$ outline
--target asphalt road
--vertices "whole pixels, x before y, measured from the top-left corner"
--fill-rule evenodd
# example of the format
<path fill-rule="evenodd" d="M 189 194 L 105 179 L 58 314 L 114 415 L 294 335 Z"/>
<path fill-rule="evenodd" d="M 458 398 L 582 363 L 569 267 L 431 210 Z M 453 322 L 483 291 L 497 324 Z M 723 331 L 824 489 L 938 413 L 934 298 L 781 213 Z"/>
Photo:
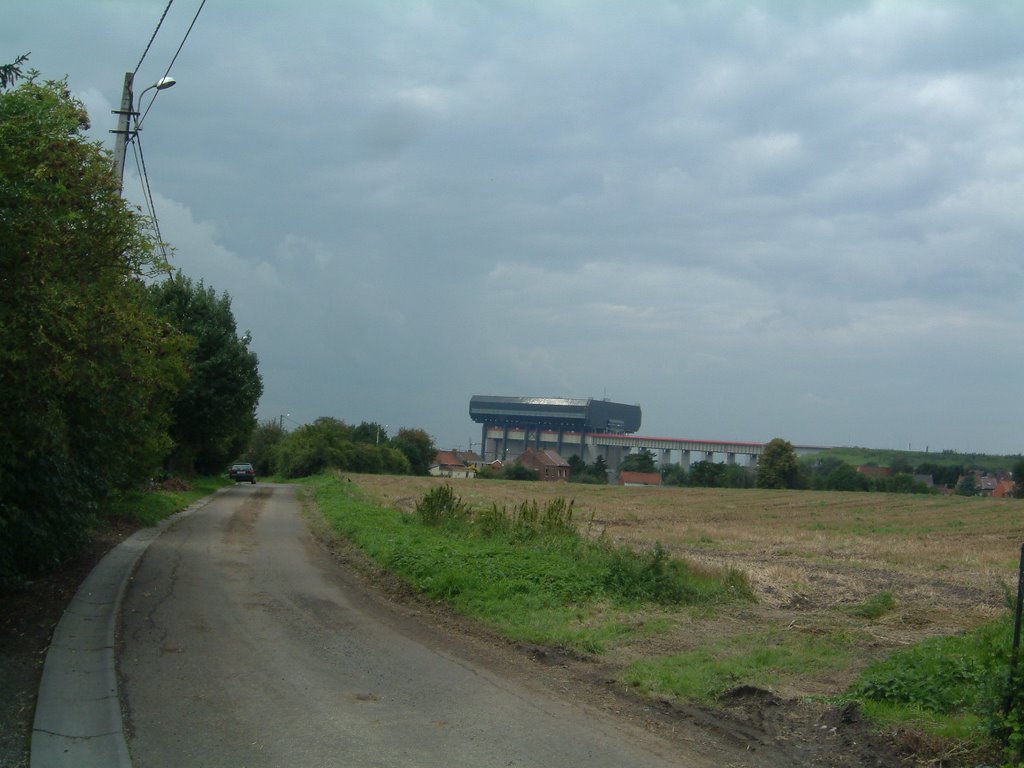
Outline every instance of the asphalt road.
<path fill-rule="evenodd" d="M 129 749 L 135 768 L 197 766 L 375 766 L 431 768 L 513 766 L 610 768 L 687 765 L 665 743 L 625 723 L 463 656 L 438 632 L 381 607 L 309 534 L 291 486 L 237 485 L 167 530 L 148 548 L 125 594 L 117 659 Z"/>

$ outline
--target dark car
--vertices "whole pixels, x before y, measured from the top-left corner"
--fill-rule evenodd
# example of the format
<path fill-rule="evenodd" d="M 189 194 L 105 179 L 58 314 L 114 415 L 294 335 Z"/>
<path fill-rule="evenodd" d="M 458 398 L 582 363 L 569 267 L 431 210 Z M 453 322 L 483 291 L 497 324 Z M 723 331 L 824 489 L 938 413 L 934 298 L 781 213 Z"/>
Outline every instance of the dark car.
<path fill-rule="evenodd" d="M 255 485 L 256 481 L 256 474 L 253 466 L 249 463 L 235 463 L 230 468 L 228 472 L 229 478 L 239 482 L 248 481 Z"/>

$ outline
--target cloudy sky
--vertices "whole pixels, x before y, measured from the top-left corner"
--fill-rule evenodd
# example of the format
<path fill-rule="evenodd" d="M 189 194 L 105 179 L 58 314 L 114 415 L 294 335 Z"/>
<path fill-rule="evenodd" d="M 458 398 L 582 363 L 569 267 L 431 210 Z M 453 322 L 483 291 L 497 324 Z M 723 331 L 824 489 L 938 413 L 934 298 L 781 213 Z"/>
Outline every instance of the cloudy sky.
<path fill-rule="evenodd" d="M 251 330 L 265 385 L 259 416 L 294 426 L 322 416 L 425 428 L 442 447 L 466 447 L 481 435 L 467 415 L 472 394 L 595 397 L 642 405 L 644 435 L 834 445 L 1014 453 L 1024 452 L 1024 252 L 1024 4 L 1017 2 L 773 2 L 369 0 L 207 0 L 170 72 L 179 84 L 161 93 L 145 121 L 141 142 L 163 236 L 183 272 L 230 294 L 241 331 Z M 26 52 L 44 78 L 63 78 L 90 110 L 94 137 L 110 146 L 125 72 L 134 70 L 166 6 L 165 0 L 35 0 L 6 4 L 0 15 L 0 60 Z M 164 75 L 203 0 L 175 0 L 136 75 L 136 93 Z M 125 195 L 142 202 L 137 166 L 129 157 Z"/>

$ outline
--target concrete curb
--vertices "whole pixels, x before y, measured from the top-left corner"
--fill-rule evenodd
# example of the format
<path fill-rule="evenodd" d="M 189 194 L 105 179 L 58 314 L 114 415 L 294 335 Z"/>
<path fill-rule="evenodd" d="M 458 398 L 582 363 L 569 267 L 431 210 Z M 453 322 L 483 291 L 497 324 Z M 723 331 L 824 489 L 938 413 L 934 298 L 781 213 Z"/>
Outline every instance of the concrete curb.
<path fill-rule="evenodd" d="M 30 767 L 38 768 L 132 768 L 124 732 L 116 672 L 115 645 L 121 604 L 130 578 L 143 554 L 165 529 L 206 505 L 221 489 L 169 517 L 156 526 L 139 530 L 109 552 L 85 579 L 66 609 L 54 632 L 46 657 L 39 688 L 31 742 Z"/>

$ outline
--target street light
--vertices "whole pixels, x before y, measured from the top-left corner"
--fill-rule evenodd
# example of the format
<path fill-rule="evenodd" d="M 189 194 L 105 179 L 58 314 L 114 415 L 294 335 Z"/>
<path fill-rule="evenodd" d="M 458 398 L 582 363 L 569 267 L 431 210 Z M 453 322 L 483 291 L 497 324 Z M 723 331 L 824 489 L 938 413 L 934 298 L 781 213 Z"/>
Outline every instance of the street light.
<path fill-rule="evenodd" d="M 141 127 L 141 123 L 137 123 L 133 130 L 130 126 L 131 119 L 139 115 L 134 109 L 134 99 L 132 90 L 134 73 L 128 72 L 125 76 L 120 110 L 116 110 L 112 113 L 119 115 L 118 128 L 112 131 L 116 136 L 114 155 L 114 169 L 119 181 L 119 185 L 123 190 L 123 177 L 126 154 L 129 137 L 137 134 Z M 152 85 L 143 90 L 140 94 L 140 103 L 143 95 L 151 89 L 164 90 L 176 84 L 174 77 L 165 76 Z"/>

